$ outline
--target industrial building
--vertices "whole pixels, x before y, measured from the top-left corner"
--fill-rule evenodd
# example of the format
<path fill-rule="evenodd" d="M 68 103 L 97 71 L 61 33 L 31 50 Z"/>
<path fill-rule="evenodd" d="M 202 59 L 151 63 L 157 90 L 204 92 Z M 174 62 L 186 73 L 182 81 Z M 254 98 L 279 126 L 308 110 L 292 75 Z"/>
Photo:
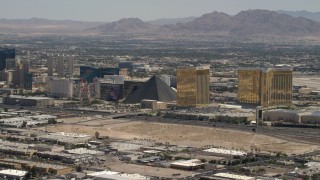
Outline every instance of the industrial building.
<path fill-rule="evenodd" d="M 202 180 L 253 180 L 257 179 L 255 177 L 251 177 L 242 175 L 239 175 L 227 173 L 216 173 L 211 176 L 207 176 L 199 178 Z"/>
<path fill-rule="evenodd" d="M 11 169 L 5 169 L 0 171 L 0 178 L 3 179 L 21 180 L 25 179 L 26 176 L 28 172 L 26 171 Z"/>
<path fill-rule="evenodd" d="M 206 153 L 213 156 L 221 156 L 225 157 L 240 156 L 246 156 L 247 154 L 246 152 L 235 150 L 230 150 L 218 148 L 213 148 L 204 150 L 202 150 Z"/>
<path fill-rule="evenodd" d="M 56 175 L 59 175 L 68 173 L 72 172 L 73 168 L 71 167 L 48 163 L 42 163 L 24 160 L 21 160 L 9 158 L 3 158 L 1 159 L 0 160 L 0 166 L 5 165 L 12 165 L 18 169 L 29 170 L 33 169 L 37 172 L 41 174 L 42 173 L 48 173 Z"/>
<path fill-rule="evenodd" d="M 178 106 L 187 107 L 194 107 L 205 106 L 209 104 L 209 91 L 210 71 L 208 68 L 196 67 L 179 67 L 177 70 L 177 104 Z"/>
<path fill-rule="evenodd" d="M 189 160 L 179 160 L 171 163 L 170 166 L 171 168 L 187 170 L 195 170 L 199 169 L 204 168 L 204 162 L 203 164 L 200 160 L 196 159 L 191 159 Z"/>
<path fill-rule="evenodd" d="M 96 172 L 88 174 L 87 175 L 88 178 L 92 178 L 96 180 L 149 180 L 150 178 L 146 176 L 143 176 L 139 174 L 131 174 L 123 173 L 112 171 L 99 171 L 101 172 Z"/>
<path fill-rule="evenodd" d="M 292 106 L 292 67 L 282 66 L 284 67 L 266 68 L 238 68 L 238 102 L 248 104 L 252 104 L 261 106 L 265 107 L 278 106 Z"/>
<path fill-rule="evenodd" d="M 17 105 L 17 104 L 21 106 L 29 106 L 44 107 L 53 106 L 54 104 L 54 99 L 52 98 L 47 97 L 31 96 L 26 97 L 28 96 L 12 95 L 8 95 L 10 96 L 3 97 L 3 103 L 9 105 Z"/>

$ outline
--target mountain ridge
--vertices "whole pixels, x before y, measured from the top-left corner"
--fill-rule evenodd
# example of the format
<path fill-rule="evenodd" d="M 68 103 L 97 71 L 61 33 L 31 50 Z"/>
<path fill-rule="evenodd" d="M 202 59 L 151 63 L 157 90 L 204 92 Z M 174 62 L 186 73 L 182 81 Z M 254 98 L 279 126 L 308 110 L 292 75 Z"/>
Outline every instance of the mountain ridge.
<path fill-rule="evenodd" d="M 177 35 L 181 34 L 188 35 L 196 34 L 207 35 L 239 36 L 320 36 L 320 23 L 303 17 L 295 17 L 277 12 L 266 10 L 261 10 L 252 10 L 242 11 L 235 15 L 229 15 L 225 13 L 216 11 L 209 13 L 203 15 L 190 21 L 173 24 L 157 25 L 142 20 L 137 18 L 125 18 L 111 23 L 93 22 L 86 22 L 66 20 L 50 20 L 39 18 L 33 18 L 26 20 L 12 20 L 0 19 L 0 33 L 22 33 L 26 32 L 37 33 L 83 33 L 106 34 L 141 34 L 170 35 Z"/>

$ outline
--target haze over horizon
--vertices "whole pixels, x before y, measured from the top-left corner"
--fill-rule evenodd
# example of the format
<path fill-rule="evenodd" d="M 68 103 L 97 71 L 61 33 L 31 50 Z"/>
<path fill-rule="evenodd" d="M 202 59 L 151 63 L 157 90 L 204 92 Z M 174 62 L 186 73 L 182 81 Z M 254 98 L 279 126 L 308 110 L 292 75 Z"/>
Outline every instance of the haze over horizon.
<path fill-rule="evenodd" d="M 314 12 L 320 12 L 320 0 L 308 0 L 304 1 L 298 0 L 271 0 L 267 1 L 257 0 L 203 0 L 199 1 L 189 0 L 122 0 L 67 0 L 69 1 L 61 0 L 2 0 L 0 8 L 0 18 L 13 19 L 46 18 L 46 19 L 65 20 L 92 21 L 96 21 L 107 22 L 116 21 L 123 18 L 128 18 L 132 17 L 141 19 L 146 21 L 163 18 L 181 18 L 193 16 L 198 16 L 215 11 L 223 12 L 232 15 L 244 10 L 253 9 L 279 10 L 296 11 L 304 10 Z"/>

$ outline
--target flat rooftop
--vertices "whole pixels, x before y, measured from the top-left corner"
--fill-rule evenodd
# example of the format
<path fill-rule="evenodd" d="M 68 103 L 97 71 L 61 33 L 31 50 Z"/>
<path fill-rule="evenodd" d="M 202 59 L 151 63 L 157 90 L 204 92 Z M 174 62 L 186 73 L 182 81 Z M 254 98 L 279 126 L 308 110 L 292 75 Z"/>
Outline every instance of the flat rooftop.
<path fill-rule="evenodd" d="M 0 174 L 4 175 L 15 176 L 22 177 L 24 176 L 29 172 L 25 171 L 18 170 L 12 169 L 4 169 L 6 170 L 2 170 L 1 169 Z"/>
<path fill-rule="evenodd" d="M 219 177 L 231 179 L 240 180 L 253 180 L 256 178 L 252 177 L 239 175 L 226 173 L 217 173 L 215 174 L 214 175 L 214 176 Z"/>
<path fill-rule="evenodd" d="M 202 151 L 206 152 L 220 154 L 230 155 L 237 156 L 243 156 L 247 155 L 247 153 L 242 151 L 232 150 L 223 149 L 217 148 L 210 148 L 212 149 L 207 149 Z"/>

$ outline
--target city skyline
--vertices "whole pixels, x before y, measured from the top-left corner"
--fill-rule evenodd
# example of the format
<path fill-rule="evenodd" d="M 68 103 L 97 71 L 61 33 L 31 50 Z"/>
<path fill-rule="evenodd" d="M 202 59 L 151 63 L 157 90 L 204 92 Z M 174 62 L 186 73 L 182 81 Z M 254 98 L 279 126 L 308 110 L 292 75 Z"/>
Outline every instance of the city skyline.
<path fill-rule="evenodd" d="M 48 0 L 44 1 L 40 0 L 30 0 L 26 1 L 18 0 L 4 0 L 0 9 L 0 18 L 13 19 L 46 18 L 46 19 L 67 20 L 92 21 L 112 22 L 124 18 L 131 18 L 129 17 L 139 18 L 145 21 L 164 18 L 181 18 L 193 16 L 198 16 L 215 11 L 223 12 L 232 15 L 237 14 L 238 12 L 250 9 L 282 10 L 295 11 L 305 10 L 313 12 L 320 12 L 320 2 L 315 0 L 302 1 L 296 0 L 283 0 L 279 2 L 275 0 L 267 1 L 245 0 L 230 0 L 226 1 L 220 0 L 202 0 L 200 3 L 192 0 L 175 0 L 171 1 L 165 0 L 153 0 L 155 1 L 139 0 L 134 1 L 120 0 L 117 1 L 113 0 L 94 0 L 90 1 L 80 0 L 71 0 L 67 1 L 59 0 Z"/>

